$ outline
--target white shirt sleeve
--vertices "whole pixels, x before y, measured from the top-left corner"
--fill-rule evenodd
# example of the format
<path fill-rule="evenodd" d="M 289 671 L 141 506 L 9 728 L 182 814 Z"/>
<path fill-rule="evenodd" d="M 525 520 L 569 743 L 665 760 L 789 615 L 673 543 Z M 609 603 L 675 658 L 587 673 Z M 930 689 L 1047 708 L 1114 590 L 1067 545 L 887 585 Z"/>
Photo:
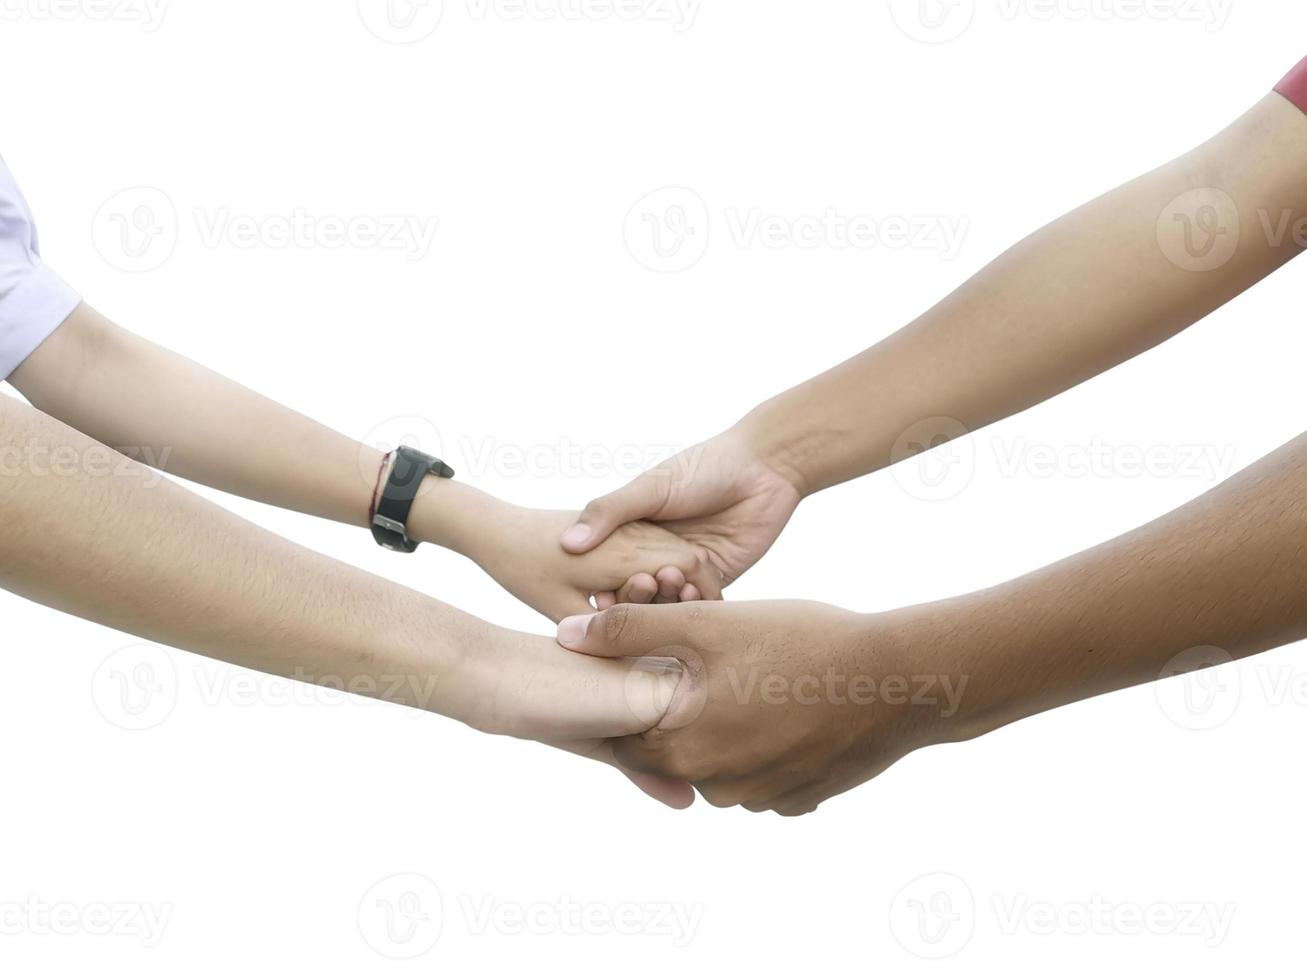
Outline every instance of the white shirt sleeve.
<path fill-rule="evenodd" d="M 4 379 L 20 364 L 68 317 L 80 302 L 80 297 L 40 260 L 35 222 L 27 204 L 4 162 L 0 159 L 0 380 Z"/>

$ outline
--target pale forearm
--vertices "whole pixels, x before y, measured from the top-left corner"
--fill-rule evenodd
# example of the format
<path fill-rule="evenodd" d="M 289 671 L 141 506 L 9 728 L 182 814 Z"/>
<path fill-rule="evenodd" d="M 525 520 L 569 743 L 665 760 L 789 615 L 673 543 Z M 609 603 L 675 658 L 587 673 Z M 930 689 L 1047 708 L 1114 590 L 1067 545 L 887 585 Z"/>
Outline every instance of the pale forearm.
<path fill-rule="evenodd" d="M 1135 531 L 1035 573 L 989 590 L 897 613 L 911 658 L 914 650 L 925 668 L 934 663 L 944 673 L 968 677 L 967 699 L 957 735 L 973 735 L 1058 705 L 1153 680 L 1176 656 L 1199 647 L 1213 647 L 1236 659 L 1307 637 L 1307 438 L 1305 434 L 1190 504 Z"/>
<path fill-rule="evenodd" d="M 128 332 L 84 304 L 11 375 L 10 382 L 36 407 L 104 444 L 125 449 L 140 462 L 181 477 L 245 497 L 342 522 L 366 526 L 374 478 L 383 455 L 171 351 Z"/>
<path fill-rule="evenodd" d="M 493 628 L 436 601 L 297 546 L 232 515 L 97 444 L 80 433 L 12 399 L 0 398 L 0 446 L 5 447 L 0 479 L 0 586 L 36 601 L 139 636 L 248 667 L 308 681 L 323 678 L 346 679 L 360 693 L 387 697 L 476 724 L 481 704 L 466 664 L 493 645 Z"/>
<path fill-rule="evenodd" d="M 1045 400 L 1167 339 L 1250 287 L 1301 250 L 1286 229 L 1307 212 L 1307 183 L 1300 178 L 1307 161 L 1307 118 L 1279 95 L 1270 95 L 1224 132 L 1196 150 L 1085 205 L 1019 243 L 918 320 L 858 356 L 760 406 L 738 426 L 762 457 L 791 477 L 802 493 L 810 493 L 889 465 L 913 447 L 895 444 L 916 425 L 930 419 L 950 419 L 931 435 L 949 437 L 974 430 Z M 1219 189 L 1236 203 L 1240 232 L 1238 250 L 1219 267 L 1202 272 L 1180 267 L 1159 241 L 1159 218 L 1181 194 L 1202 187 Z M 1219 214 L 1224 226 L 1233 228 L 1234 215 Z"/>
<path fill-rule="evenodd" d="M 82 304 L 8 379 L 38 408 L 99 442 L 121 449 L 153 468 L 261 502 L 358 526 L 366 526 L 387 458 L 378 448 L 361 444 L 181 356 L 134 335 Z M 587 608 L 590 594 L 620 587 L 632 574 L 674 567 L 705 597 L 720 594 L 715 572 L 703 565 L 689 546 L 665 532 L 645 549 L 617 543 L 590 558 L 569 558 L 555 543 L 567 517 L 513 506 L 460 481 L 428 476 L 420 487 L 407 520 L 408 537 L 449 549 L 471 558 L 516 596 L 554 619 Z"/>

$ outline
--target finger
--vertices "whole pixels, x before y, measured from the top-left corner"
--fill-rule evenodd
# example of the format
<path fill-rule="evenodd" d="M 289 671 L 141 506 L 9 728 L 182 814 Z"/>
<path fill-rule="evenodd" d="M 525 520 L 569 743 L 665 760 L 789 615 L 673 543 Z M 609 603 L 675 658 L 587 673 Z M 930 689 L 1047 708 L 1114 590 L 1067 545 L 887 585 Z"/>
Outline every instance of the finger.
<path fill-rule="evenodd" d="M 679 601 L 684 602 L 700 601 L 702 597 L 698 588 L 692 583 L 688 583 L 682 587 L 679 596 Z"/>
<path fill-rule="evenodd" d="M 820 780 L 815 780 L 803 784 L 786 792 L 762 801 L 752 801 L 746 804 L 746 808 L 754 812 L 772 810 L 782 816 L 800 816 L 814 811 L 826 797 L 820 790 Z"/>
<path fill-rule="evenodd" d="M 710 780 L 696 784 L 699 794 L 711 805 L 718 808 L 726 808 L 743 805 L 764 795 L 769 795 L 765 786 L 759 783 L 756 777 L 740 779 L 722 779 Z"/>
<path fill-rule="evenodd" d="M 600 592 L 595 595 L 595 606 L 600 611 L 606 610 L 617 603 L 616 593 L 609 591 Z"/>
<path fill-rule="evenodd" d="M 649 603 L 658 594 L 659 588 L 658 583 L 655 578 L 647 573 L 642 572 L 634 575 L 618 590 L 616 598 L 618 603 L 627 603 L 642 604 Z"/>
<path fill-rule="evenodd" d="M 561 542 L 564 549 L 575 554 L 585 553 L 604 541 L 617 527 L 635 520 L 653 517 L 665 503 L 668 490 L 665 476 L 654 473 L 642 475 L 619 490 L 590 502 L 574 524 L 564 532 Z"/>
<path fill-rule="evenodd" d="M 680 592 L 686 583 L 686 576 L 680 569 L 673 566 L 667 566 L 660 569 L 655 576 L 658 591 L 656 597 L 658 601 L 669 602 L 678 602 Z"/>
<path fill-rule="evenodd" d="M 625 771 L 659 776 L 669 779 L 693 782 L 689 777 L 695 774 L 688 770 L 683 771 L 676 767 L 675 760 L 667 754 L 665 740 L 656 738 L 652 739 L 641 733 L 628 736 L 610 739 L 605 743 L 611 747 L 616 764 Z"/>
<path fill-rule="evenodd" d="M 681 642 L 681 633 L 673 624 L 670 618 L 659 614 L 675 610 L 651 606 L 620 604 L 605 611 L 567 618 L 558 623 L 557 640 L 562 647 L 578 652 L 600 657 L 636 657 L 650 655 L 657 656 L 657 649 Z"/>
<path fill-rule="evenodd" d="M 694 586 L 698 593 L 697 598 L 712 600 L 722 599 L 723 579 L 722 574 L 716 566 L 705 557 L 696 561 L 689 567 L 681 566 L 684 582 Z"/>

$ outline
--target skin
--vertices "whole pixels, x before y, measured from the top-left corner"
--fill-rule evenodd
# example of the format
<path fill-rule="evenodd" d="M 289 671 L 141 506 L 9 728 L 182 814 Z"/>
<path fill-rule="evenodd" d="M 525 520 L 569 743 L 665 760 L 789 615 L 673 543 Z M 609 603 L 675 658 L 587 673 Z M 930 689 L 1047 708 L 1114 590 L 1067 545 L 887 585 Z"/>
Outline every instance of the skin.
<path fill-rule="evenodd" d="M 1071 212 L 1014 246 L 923 316 L 851 359 L 757 407 L 730 430 L 692 448 L 605 497 L 592 501 L 560 540 L 569 551 L 584 554 L 630 520 L 652 520 L 705 549 L 729 582 L 762 558 L 800 501 L 824 489 L 897 463 L 916 452 L 1031 407 L 1159 344 L 1255 284 L 1302 250 L 1289 234 L 1277 241 L 1262 232 L 1261 212 L 1298 219 L 1307 214 L 1307 117 L 1274 92 L 1226 129 L 1184 156 Z M 1210 271 L 1194 272 L 1177 265 L 1159 243 L 1158 216 L 1176 199 L 1195 188 L 1221 188 L 1235 203 L 1242 235 L 1230 260 Z M 938 418 L 953 424 L 931 427 Z"/>
<path fill-rule="evenodd" d="M 108 446 L 134 447 L 130 453 L 161 470 L 247 498 L 365 528 L 384 453 L 358 443 L 174 353 L 137 337 L 83 303 L 8 379 L 36 407 Z M 590 597 L 641 576 L 626 596 L 631 601 L 721 598 L 721 577 L 704 550 L 650 523 L 622 527 L 606 544 L 583 556 L 569 556 L 556 542 L 575 515 L 516 507 L 459 482 L 427 477 L 409 519 L 410 536 L 458 551 L 480 565 L 511 593 L 555 621 L 566 615 L 590 610 Z"/>
<path fill-rule="evenodd" d="M 916 607 L 868 616 L 804 602 L 716 603 L 661 607 L 623 605 L 560 623 L 559 640 L 571 649 L 604 658 L 654 655 L 683 661 L 685 674 L 661 723 L 650 731 L 614 741 L 617 759 L 633 769 L 689 780 L 711 804 L 798 815 L 812 811 L 825 799 L 860 785 L 918 747 L 969 739 L 1044 710 L 1165 676 L 1186 652 L 1213 646 L 1233 660 L 1307 637 L 1307 439 L 1305 434 L 1187 506 L 1122 537 L 998 587 Z"/>
<path fill-rule="evenodd" d="M 602 662 L 569 654 L 547 638 L 497 628 L 445 604 L 293 544 L 227 512 L 28 405 L 0 396 L 0 587 L 33 601 L 134 635 L 248 668 L 310 682 L 344 683 L 347 690 L 446 715 L 485 732 L 539 740 L 612 763 L 607 736 L 643 731 L 662 717 L 677 679 L 661 663 Z M 688 803 L 689 788 L 663 777 L 635 775 L 638 786 L 674 806 Z"/>
<path fill-rule="evenodd" d="M 619 742 L 619 756 L 640 769 L 688 778 L 712 801 L 796 814 L 868 778 L 919 745 L 968 737 L 1055 705 L 1156 678 L 1158 664 L 1191 647 L 1212 643 L 1237 657 L 1302 637 L 1302 513 L 1285 487 L 1301 496 L 1301 439 L 1212 495 L 1153 526 L 996 590 L 868 618 L 825 607 L 779 603 L 645 611 L 611 604 L 631 598 L 631 583 L 598 600 L 605 613 L 560 624 L 561 642 L 600 657 L 653 649 L 671 652 L 687 665 L 690 675 L 663 724 L 646 738 Z M 1271 93 L 1222 132 L 1185 155 L 1082 206 L 1018 243 L 923 316 L 854 358 L 762 404 L 733 427 L 589 505 L 560 540 L 569 551 L 584 554 L 630 520 L 652 520 L 705 550 L 728 582 L 760 560 L 802 499 L 1024 410 L 1159 344 L 1255 284 L 1302 251 L 1294 237 L 1265 230 L 1293 227 L 1307 212 L 1307 117 L 1285 98 Z M 878 703 L 857 708 L 823 699 L 803 709 L 740 703 L 722 679 L 756 663 L 794 681 L 796 673 L 932 674 L 970 679 L 967 709 L 943 724 L 937 713 Z M 1195 270 L 1177 250 L 1177 230 L 1185 222 L 1240 230 L 1225 260 Z"/>

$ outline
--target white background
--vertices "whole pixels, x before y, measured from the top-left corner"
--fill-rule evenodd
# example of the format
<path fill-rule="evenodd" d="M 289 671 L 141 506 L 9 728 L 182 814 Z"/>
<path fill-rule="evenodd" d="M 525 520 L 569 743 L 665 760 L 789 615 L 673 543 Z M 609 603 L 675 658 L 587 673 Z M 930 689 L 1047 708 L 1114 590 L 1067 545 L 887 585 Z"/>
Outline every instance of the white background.
<path fill-rule="evenodd" d="M 37 214 L 47 261 L 110 317 L 361 439 L 398 414 L 427 420 L 461 477 L 522 504 L 577 508 L 664 453 L 719 431 L 761 399 L 848 356 L 902 325 L 1022 235 L 1100 191 L 1185 151 L 1246 109 L 1306 52 L 1307 9 L 1291 4 L 1119 0 L 945 4 L 932 31 L 915 3 L 650 2 L 539 0 L 531 7 L 462 0 L 418 8 L 410 28 L 392 26 L 382 0 L 175 2 L 146 24 L 132 0 L 0 0 L 0 148 Z M 7 976 L 429 976 L 790 974 L 1100 976 L 1106 968 L 1210 977 L 1297 961 L 1304 906 L 1299 751 L 1307 715 L 1298 647 L 1219 670 L 1198 691 L 1214 708 L 1187 714 L 1177 686 L 1135 689 L 1024 722 L 972 743 L 924 751 L 801 821 L 697 805 L 683 815 L 658 808 L 609 771 L 534 745 L 486 738 L 435 716 L 293 689 L 0 596 L 6 670 L 0 707 L 8 796 L 0 821 L 0 961 Z M 733 598 L 808 597 L 866 611 L 978 588 L 1070 554 L 1172 509 L 1296 435 L 1302 424 L 1302 273 L 1292 266 L 1163 348 L 939 454 L 948 500 L 901 466 L 811 499 Z M 427 548 L 407 561 L 375 549 L 365 533 L 223 497 L 262 525 L 511 627 L 549 630 L 462 559 Z M 749 234 L 754 217 L 778 228 L 827 214 L 890 235 L 869 248 Z M 438 222 L 430 247 L 384 248 L 365 238 L 367 221 Z M 919 229 L 966 228 L 958 253 L 893 239 L 894 218 Z M 98 927 L 104 906 L 168 915 L 161 934 Z M 31 904 L 60 907 L 72 923 L 48 935 Z M 299 246 L 276 237 L 297 212 L 315 229 Z M 332 222 L 354 222 L 350 243 L 335 243 Z M 645 215 L 663 223 L 660 255 Z"/>

